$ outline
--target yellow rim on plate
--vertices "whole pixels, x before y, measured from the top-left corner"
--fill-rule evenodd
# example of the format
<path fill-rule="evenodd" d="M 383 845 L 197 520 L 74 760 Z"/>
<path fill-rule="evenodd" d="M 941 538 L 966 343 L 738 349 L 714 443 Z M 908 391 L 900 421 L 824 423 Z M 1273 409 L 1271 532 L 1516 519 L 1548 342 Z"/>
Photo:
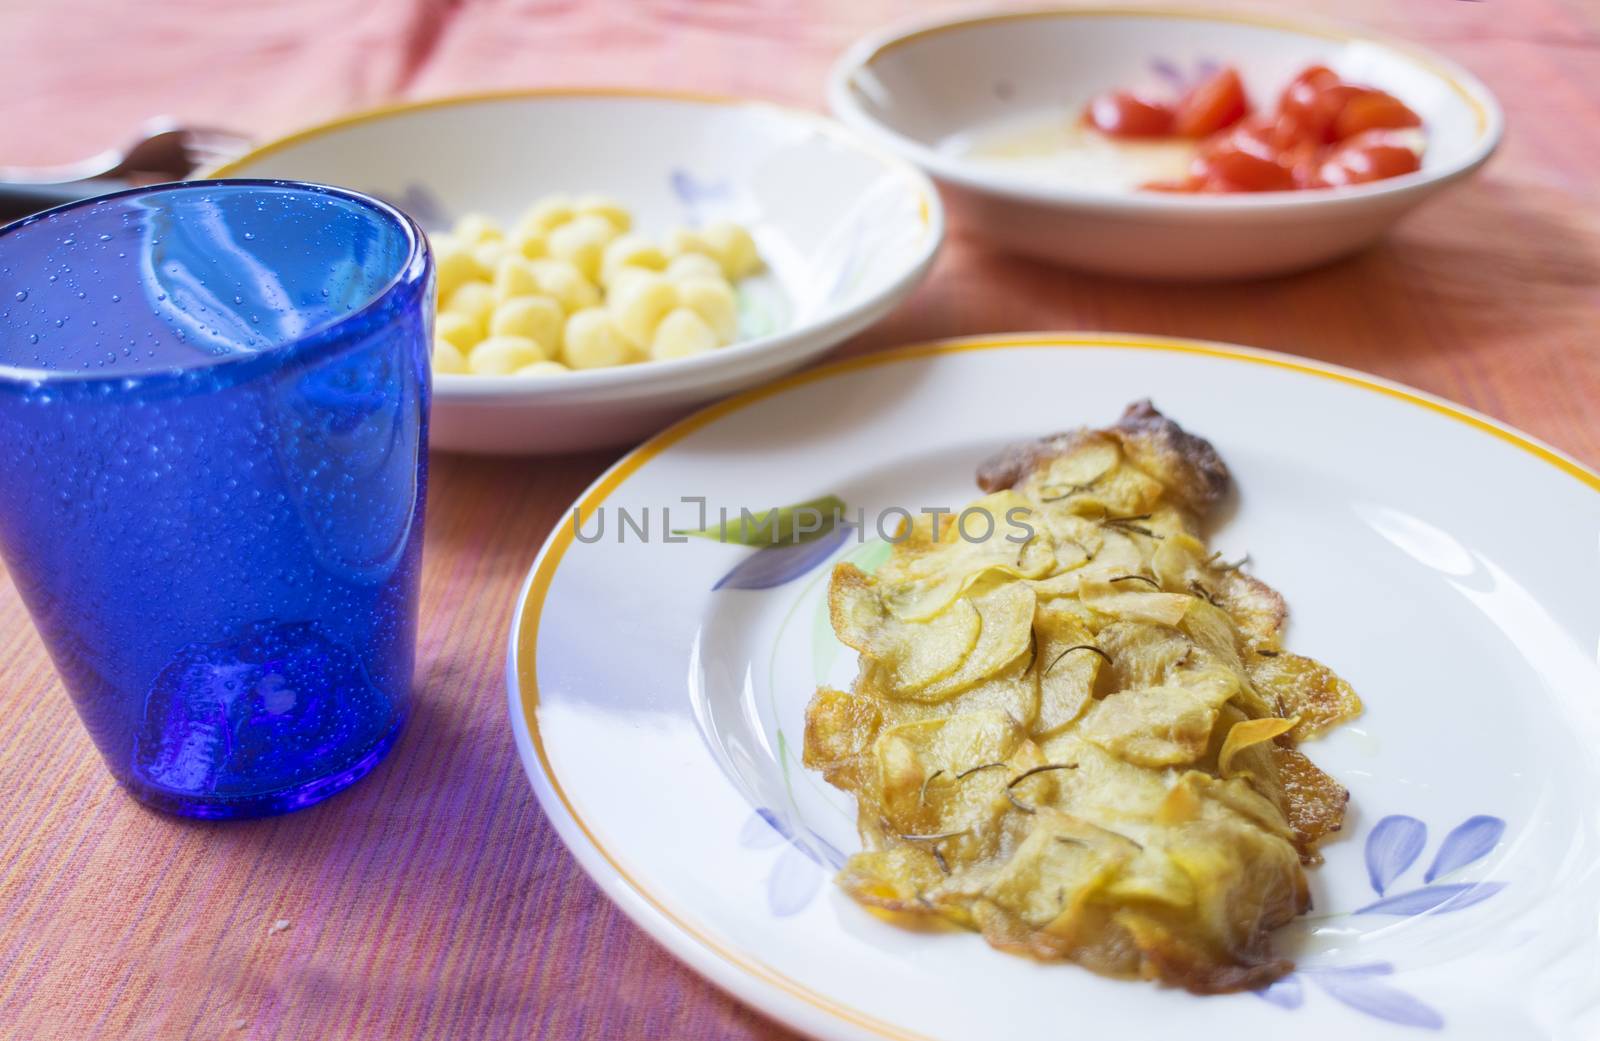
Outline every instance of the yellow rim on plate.
<path fill-rule="evenodd" d="M 844 133 L 834 123 L 818 113 L 769 101 L 688 91 L 626 87 L 550 87 L 486 91 L 387 104 L 351 113 L 278 137 L 208 171 L 202 177 L 236 177 L 246 166 L 299 144 L 343 130 L 417 112 L 475 104 L 558 98 L 639 99 L 734 107 L 745 106 L 770 109 L 813 123 L 818 129 L 861 149 L 900 173 L 913 173 L 908 179 L 918 201 L 919 214 L 925 228 L 930 225 L 932 204 L 922 183 L 904 159 L 868 141 Z"/>
<path fill-rule="evenodd" d="M 796 373 L 705 408 L 649 439 L 617 462 L 580 496 L 576 508 L 591 515 L 626 479 L 671 446 L 717 420 L 790 389 L 871 368 L 937 356 L 988 350 L 1106 348 L 1180 353 L 1257 364 L 1328 379 L 1394 398 L 1439 414 L 1496 437 L 1553 466 L 1600 493 L 1600 475 L 1558 451 L 1510 427 L 1442 399 L 1362 373 L 1276 353 L 1203 341 L 1161 337 L 1080 332 L 969 338 L 937 341 L 851 358 Z M 539 764 L 550 789 L 580 832 L 623 882 L 666 920 L 729 965 L 838 1019 L 897 1041 L 929 1040 L 840 1004 L 721 942 L 669 907 L 626 868 L 577 811 L 551 766 L 539 728 L 536 647 L 541 614 L 556 570 L 574 539 L 574 526 L 563 521 L 551 534 L 528 581 L 512 638 L 516 698 Z"/>

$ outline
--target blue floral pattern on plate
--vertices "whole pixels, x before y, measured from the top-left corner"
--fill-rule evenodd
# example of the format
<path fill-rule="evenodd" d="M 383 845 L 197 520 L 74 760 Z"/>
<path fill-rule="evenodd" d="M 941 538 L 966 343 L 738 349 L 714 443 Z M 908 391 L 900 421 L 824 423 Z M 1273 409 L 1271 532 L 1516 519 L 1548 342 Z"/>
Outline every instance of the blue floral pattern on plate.
<path fill-rule="evenodd" d="M 367 189 L 367 194 L 386 202 L 411 216 L 424 229 L 445 230 L 452 222 L 448 209 L 431 189 L 420 183 L 410 181 L 399 195 L 387 195 Z"/>
<path fill-rule="evenodd" d="M 1223 64 L 1212 57 L 1202 57 L 1195 62 L 1191 72 L 1185 72 L 1176 62 L 1164 57 L 1156 57 L 1149 62 L 1150 70 L 1178 95 L 1182 95 L 1221 70 Z"/>
<path fill-rule="evenodd" d="M 1480 860 L 1498 846 L 1507 826 L 1501 818 L 1485 815 L 1469 817 L 1446 835 L 1423 877 L 1423 886 L 1386 896 L 1387 888 L 1414 865 L 1427 846 L 1428 827 L 1419 819 L 1404 815 L 1388 815 L 1377 822 L 1368 834 L 1364 852 L 1369 884 L 1379 898 L 1350 914 L 1410 916 L 1456 911 L 1488 899 L 1504 888 L 1504 882 L 1434 884 L 1434 879 Z M 1293 973 L 1254 993 L 1259 997 L 1284 1009 L 1298 1009 L 1305 1000 L 1304 980 L 1309 979 L 1325 993 L 1349 1007 L 1370 1016 L 1404 1026 L 1435 1030 L 1442 1029 L 1446 1020 L 1435 1008 L 1382 980 L 1395 971 L 1387 961 L 1341 966 L 1302 965 Z"/>
<path fill-rule="evenodd" d="M 1358 909 L 1353 913 L 1409 916 L 1435 911 L 1442 913 L 1462 909 L 1492 897 L 1504 887 L 1504 883 L 1490 882 L 1434 884 L 1433 879 L 1479 860 L 1495 848 L 1505 832 L 1505 822 L 1497 817 L 1481 815 L 1468 818 L 1446 836 L 1424 876 L 1424 886 L 1386 897 L 1385 888 L 1414 864 L 1426 845 L 1427 831 L 1425 823 L 1409 816 L 1393 815 L 1381 819 L 1369 834 L 1366 846 L 1366 862 L 1371 884 L 1380 899 Z"/>
<path fill-rule="evenodd" d="M 1375 962 L 1359 965 L 1321 968 L 1305 967 L 1257 992 L 1260 997 L 1280 1007 L 1291 1010 L 1299 1008 L 1304 1002 L 1304 979 L 1309 979 L 1330 996 L 1350 1007 L 1371 1016 L 1401 1025 L 1438 1030 L 1444 1025 L 1443 1017 L 1429 1005 L 1382 981 L 1395 970 L 1388 962 Z"/>
<path fill-rule="evenodd" d="M 688 223 L 695 225 L 702 223 L 706 208 L 731 200 L 734 194 L 732 186 L 727 180 L 701 180 L 683 168 L 674 168 L 669 175 L 670 187 L 687 215 Z"/>
<path fill-rule="evenodd" d="M 713 590 L 730 589 L 758 590 L 772 588 L 789 582 L 811 571 L 829 559 L 849 537 L 854 528 L 847 524 L 839 524 L 826 533 L 809 541 L 763 546 L 743 559 L 713 585 Z"/>
<path fill-rule="evenodd" d="M 770 910 L 776 917 L 788 917 L 804 909 L 820 890 L 824 876 L 824 865 L 836 870 L 843 866 L 845 856 L 812 832 L 805 841 L 800 840 L 784 818 L 768 808 L 757 808 L 740 831 L 739 844 L 748 849 L 767 849 L 780 845 L 784 847 L 767 878 L 767 899 Z"/>

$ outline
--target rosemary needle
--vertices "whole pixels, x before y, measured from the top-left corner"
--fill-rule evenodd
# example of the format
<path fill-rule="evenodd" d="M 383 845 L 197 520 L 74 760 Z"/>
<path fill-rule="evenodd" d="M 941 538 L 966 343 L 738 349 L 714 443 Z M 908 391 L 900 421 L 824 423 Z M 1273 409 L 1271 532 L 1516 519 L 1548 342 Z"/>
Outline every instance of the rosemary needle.
<path fill-rule="evenodd" d="M 1058 654 L 1049 664 L 1042 675 L 1048 675 L 1057 663 L 1068 654 L 1077 651 L 1089 651 L 1099 656 L 1109 664 L 1114 664 L 1109 654 L 1096 646 L 1080 644 L 1065 649 Z"/>

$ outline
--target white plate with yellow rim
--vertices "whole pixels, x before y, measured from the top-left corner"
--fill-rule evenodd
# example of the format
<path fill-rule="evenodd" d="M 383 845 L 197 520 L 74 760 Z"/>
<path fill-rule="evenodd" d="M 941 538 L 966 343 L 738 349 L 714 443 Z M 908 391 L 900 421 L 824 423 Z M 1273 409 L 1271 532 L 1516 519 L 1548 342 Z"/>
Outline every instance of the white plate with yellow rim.
<path fill-rule="evenodd" d="M 707 408 L 634 450 L 587 490 L 538 555 L 513 623 L 508 668 L 512 725 L 529 778 L 556 829 L 604 891 L 669 950 L 742 999 L 815 1037 L 1019 1041 L 1058 1036 L 1378 1038 L 1564 1039 L 1592 1036 L 1600 1016 L 1600 821 L 1590 808 L 1600 730 L 1600 610 L 1600 476 L 1530 438 L 1447 402 L 1359 373 L 1241 347 L 1109 334 L 1049 334 L 938 343 L 826 365 Z M 1141 397 L 1216 445 L 1235 475 L 1239 501 L 1212 541 L 1230 555 L 1248 550 L 1255 573 L 1283 592 L 1292 612 L 1287 644 L 1330 663 L 1361 692 L 1366 714 L 1316 744 L 1313 757 L 1352 791 L 1346 828 L 1311 875 L 1316 910 L 1275 937 L 1298 970 L 1264 992 L 1206 997 L 1001 954 L 970 933 L 904 931 L 865 912 L 827 882 L 843 856 L 858 847 L 851 805 L 797 762 L 804 707 L 818 683 L 848 681 L 855 664 L 828 627 L 822 594 L 831 563 L 846 559 L 871 567 L 900 511 L 970 502 L 974 465 L 1000 445 L 1083 424 L 1104 425 Z M 754 548 L 665 535 L 741 509 L 767 509 L 830 495 L 844 500 L 849 523 L 798 547 Z"/>
<path fill-rule="evenodd" d="M 930 267 L 943 236 L 942 206 L 929 181 L 910 164 L 819 116 L 762 102 L 632 90 L 573 89 L 482 94 L 398 105 L 351 116 L 265 144 L 210 175 L 288 178 L 345 186 L 390 200 L 435 233 L 472 211 L 511 223 L 536 199 L 553 193 L 603 193 L 629 207 L 641 232 L 653 235 L 725 218 L 749 227 L 767 264 L 766 273 L 742 284 L 739 341 L 701 356 L 537 377 L 440 374 L 435 378 L 431 443 L 446 450 L 518 454 L 566 452 L 634 442 L 702 403 L 799 367 L 880 318 L 912 291 Z"/>
<path fill-rule="evenodd" d="M 843 122 L 929 171 L 976 230 L 1019 252 L 1094 270 L 1145 277 L 1202 280 L 1261 276 L 1304 268 L 1367 246 L 1420 202 L 1483 165 L 1500 141 L 1504 119 L 1489 89 L 1464 69 L 1419 48 L 1336 25 L 1275 14 L 1120 6 L 1089 6 L 941 17 L 895 26 L 857 42 L 836 64 L 829 80 L 829 104 Z M 1369 184 L 1305 191 L 1193 195 L 1136 190 L 1138 183 L 1181 176 L 1187 166 L 1186 145 L 1112 144 L 1079 129 L 1079 115 L 1088 99 L 1107 90 L 1130 89 L 1171 98 L 1223 63 L 1236 66 L 1255 105 L 1270 107 L 1289 80 L 1310 64 L 1326 64 L 1347 79 L 1393 92 L 1423 118 L 1426 147 L 1419 172 Z"/>

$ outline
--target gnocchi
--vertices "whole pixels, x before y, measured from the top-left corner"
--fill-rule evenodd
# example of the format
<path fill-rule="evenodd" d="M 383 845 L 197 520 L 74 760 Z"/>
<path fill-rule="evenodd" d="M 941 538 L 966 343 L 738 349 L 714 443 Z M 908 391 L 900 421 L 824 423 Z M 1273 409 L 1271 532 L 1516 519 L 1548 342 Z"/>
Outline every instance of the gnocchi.
<path fill-rule="evenodd" d="M 631 360 L 632 351 L 607 311 L 599 306 L 577 311 L 568 318 L 565 327 L 562 361 L 571 368 L 582 369 L 615 366 Z"/>
<path fill-rule="evenodd" d="M 565 319 L 562 309 L 556 301 L 547 296 L 531 294 L 509 299 L 498 305 L 490 317 L 488 332 L 492 335 L 507 335 L 524 337 L 538 342 L 548 355 L 553 357 L 558 353 Z"/>
<path fill-rule="evenodd" d="M 540 361 L 548 360 L 537 342 L 524 337 L 510 336 L 493 336 L 479 343 L 467 356 L 467 366 L 472 373 L 483 375 L 506 375 Z"/>
<path fill-rule="evenodd" d="M 547 259 L 530 262 L 535 277 L 537 290 L 557 300 L 566 312 L 570 313 L 597 305 L 600 301 L 599 289 L 591 283 L 573 263 L 564 260 Z"/>
<path fill-rule="evenodd" d="M 608 303 L 621 334 L 630 342 L 640 347 L 648 346 L 656 327 L 665 315 L 677 306 L 679 297 L 676 287 L 663 276 L 646 272 L 620 281 L 611 293 Z"/>
<path fill-rule="evenodd" d="M 483 332 L 475 319 L 461 313 L 449 311 L 442 311 L 436 316 L 434 330 L 436 343 L 447 343 L 463 353 L 468 351 L 483 338 Z"/>
<path fill-rule="evenodd" d="M 652 271 L 662 271 L 668 264 L 667 258 L 661 248 L 643 236 L 635 234 L 624 234 L 608 243 L 603 256 L 601 271 L 602 281 L 608 288 L 619 273 L 627 269 L 640 269 Z"/>
<path fill-rule="evenodd" d="M 440 339 L 436 342 L 432 356 L 432 367 L 434 372 L 462 374 L 469 372 L 465 353 L 449 341 Z"/>
<path fill-rule="evenodd" d="M 678 307 L 669 312 L 657 326 L 652 337 L 650 352 L 652 358 L 662 360 L 688 357 L 706 352 L 717 346 L 717 336 L 711 326 L 695 311 L 687 307 Z"/>
<path fill-rule="evenodd" d="M 546 246 L 551 257 L 571 263 L 591 282 L 599 282 L 602 257 L 606 247 L 619 234 L 617 229 L 607 218 L 591 213 L 580 213 L 576 218 L 550 231 Z"/>
<path fill-rule="evenodd" d="M 431 356 L 435 373 L 550 377 L 573 371 L 698 355 L 732 343 L 738 335 L 739 307 L 735 283 L 764 266 L 750 231 L 730 221 L 714 221 L 698 228 L 678 228 L 657 239 L 635 232 L 633 215 L 620 202 L 600 194 L 552 195 L 537 201 L 507 228 L 479 212 L 463 216 L 448 233 L 432 236 L 439 304 Z"/>
<path fill-rule="evenodd" d="M 549 360 L 535 362 L 515 371 L 515 375 L 524 376 L 543 376 L 554 375 L 570 371 L 567 366 L 557 361 Z"/>
<path fill-rule="evenodd" d="M 542 293 L 542 286 L 533 266 L 536 262 L 517 256 L 502 258 L 495 270 L 493 282 L 493 293 L 497 305 L 518 297 Z"/>
<path fill-rule="evenodd" d="M 666 276 L 675 281 L 681 281 L 698 277 L 724 278 L 720 264 L 706 254 L 692 252 L 680 255 L 672 259 L 665 269 Z"/>
<path fill-rule="evenodd" d="M 456 289 L 470 281 L 482 279 L 489 273 L 482 268 L 475 254 L 471 249 L 453 238 L 446 240 L 442 238 L 434 244 L 436 280 L 438 295 L 441 300 L 447 300 Z"/>
<path fill-rule="evenodd" d="M 444 305 L 443 311 L 461 316 L 469 322 L 471 328 L 477 330 L 479 338 L 486 333 L 489 318 L 496 304 L 495 289 L 486 282 L 472 281 L 459 286 Z"/>
<path fill-rule="evenodd" d="M 719 345 L 731 341 L 736 331 L 737 323 L 737 306 L 734 294 L 728 282 L 722 278 L 703 276 L 697 276 L 685 280 L 677 286 L 677 295 L 683 306 L 698 314 L 712 329 Z"/>

